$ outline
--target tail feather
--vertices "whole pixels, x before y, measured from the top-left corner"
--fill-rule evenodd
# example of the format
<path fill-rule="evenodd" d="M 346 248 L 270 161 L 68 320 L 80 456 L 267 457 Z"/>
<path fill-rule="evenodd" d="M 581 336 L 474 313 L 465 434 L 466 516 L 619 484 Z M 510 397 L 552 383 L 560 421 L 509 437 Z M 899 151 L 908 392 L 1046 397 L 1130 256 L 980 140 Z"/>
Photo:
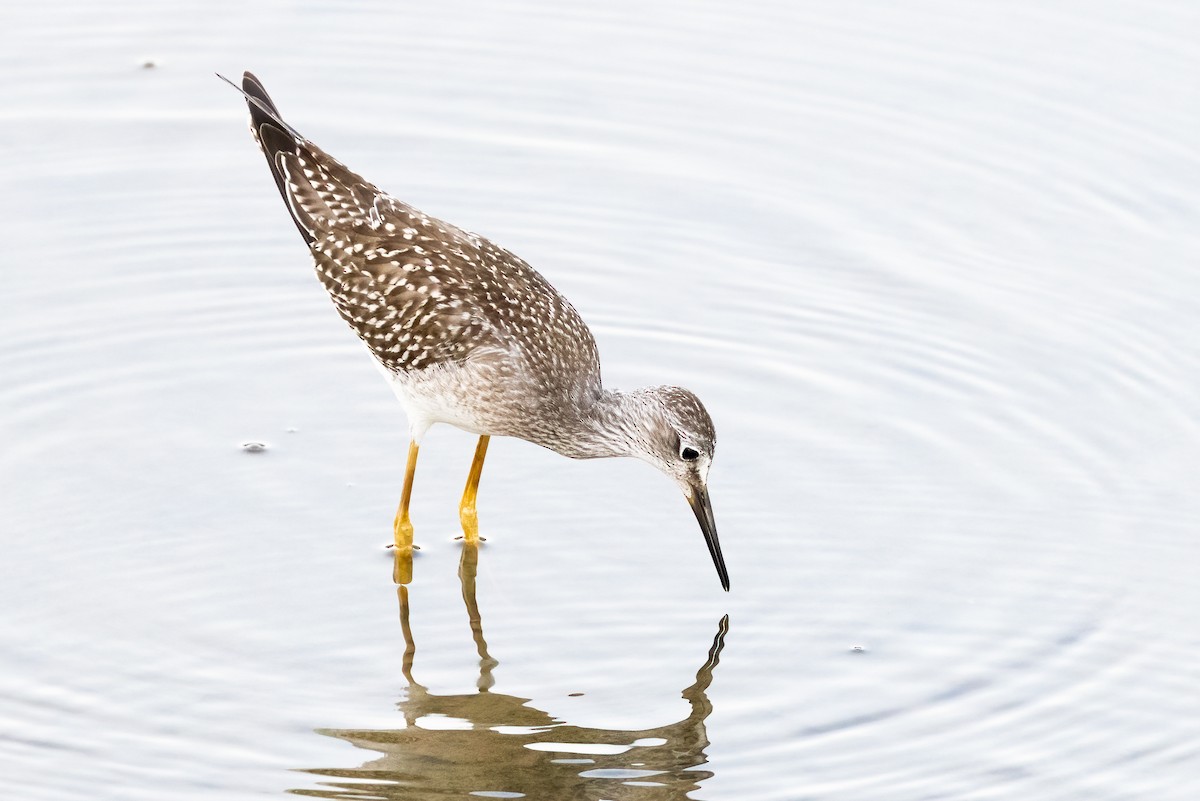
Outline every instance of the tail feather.
<path fill-rule="evenodd" d="M 294 153 L 298 145 L 304 141 L 293 128 L 283 121 L 279 111 L 257 77 L 247 71 L 243 77 L 242 91 L 246 97 L 251 119 L 251 129 L 265 156 L 275 182 L 284 200 L 288 201 L 288 192 L 279 155 Z M 302 234 L 311 242 L 310 234 L 297 222 Z"/>
<path fill-rule="evenodd" d="M 335 226 L 370 224 L 375 199 L 381 194 L 379 190 L 307 140 L 285 121 L 259 79 L 250 72 L 244 72 L 242 87 L 218 75 L 245 96 L 251 117 L 251 130 L 266 159 L 276 185 L 304 240 L 311 245 Z"/>

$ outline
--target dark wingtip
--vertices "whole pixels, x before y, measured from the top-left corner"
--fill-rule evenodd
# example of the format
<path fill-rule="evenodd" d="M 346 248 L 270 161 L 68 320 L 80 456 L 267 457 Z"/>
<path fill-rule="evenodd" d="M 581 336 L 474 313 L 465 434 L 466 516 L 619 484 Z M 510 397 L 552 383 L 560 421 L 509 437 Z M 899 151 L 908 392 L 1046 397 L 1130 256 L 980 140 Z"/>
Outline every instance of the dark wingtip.
<path fill-rule="evenodd" d="M 306 142 L 297 131 L 284 121 L 261 81 L 251 71 L 244 71 L 241 87 L 218 73 L 220 78 L 242 94 L 246 101 L 251 119 L 251 125 L 278 189 L 285 201 L 296 225 L 305 241 L 310 244 L 315 241 L 314 235 L 298 217 L 296 209 L 290 203 L 285 179 L 279 163 L 280 153 L 292 153 Z"/>
<path fill-rule="evenodd" d="M 247 97 L 249 110 L 255 127 L 260 128 L 266 124 L 274 123 L 286 129 L 291 127 L 285 125 L 279 111 L 260 80 L 252 73 L 248 71 L 243 73 L 242 90 Z M 290 130 L 286 131 L 290 134 L 295 134 Z"/>
<path fill-rule="evenodd" d="M 266 91 L 262 82 L 251 71 L 244 71 L 242 78 L 242 89 L 248 94 L 261 100 L 269 107 L 273 110 L 277 110 Z"/>

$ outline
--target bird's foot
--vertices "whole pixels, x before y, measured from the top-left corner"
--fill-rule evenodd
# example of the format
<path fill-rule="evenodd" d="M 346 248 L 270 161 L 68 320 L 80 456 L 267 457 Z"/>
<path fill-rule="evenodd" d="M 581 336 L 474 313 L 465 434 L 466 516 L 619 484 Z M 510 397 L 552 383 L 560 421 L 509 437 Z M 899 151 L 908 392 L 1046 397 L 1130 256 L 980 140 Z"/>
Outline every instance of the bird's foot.
<path fill-rule="evenodd" d="M 487 540 L 479 535 L 479 531 L 478 520 L 476 510 L 473 506 L 462 506 L 460 509 L 460 520 L 464 534 L 454 539 L 476 544 Z"/>
<path fill-rule="evenodd" d="M 413 527 L 406 513 L 397 517 L 394 522 L 394 540 L 392 545 L 394 561 L 393 570 L 393 581 L 399 585 L 407 585 L 412 581 L 413 573 L 413 551 L 418 548 L 413 543 Z"/>
<path fill-rule="evenodd" d="M 402 517 L 397 517 L 394 523 L 394 538 L 393 543 L 390 547 L 394 549 L 397 554 L 406 553 L 411 555 L 412 551 L 420 549 L 413 542 L 413 538 L 414 530 L 410 520 L 409 520 L 406 514 Z"/>

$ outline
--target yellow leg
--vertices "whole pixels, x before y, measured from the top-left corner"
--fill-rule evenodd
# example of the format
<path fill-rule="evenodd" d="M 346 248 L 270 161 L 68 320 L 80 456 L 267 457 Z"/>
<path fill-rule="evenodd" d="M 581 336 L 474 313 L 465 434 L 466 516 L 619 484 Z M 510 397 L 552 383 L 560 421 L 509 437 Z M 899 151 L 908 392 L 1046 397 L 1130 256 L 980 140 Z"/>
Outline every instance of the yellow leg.
<path fill-rule="evenodd" d="M 419 447 L 415 441 L 410 441 L 405 478 L 399 507 L 394 522 L 394 542 L 397 553 L 411 553 L 413 549 L 413 528 L 409 516 L 409 509 Z"/>
<path fill-rule="evenodd" d="M 478 487 L 490 437 L 482 434 L 479 439 L 474 458 L 460 505 L 460 519 L 466 542 L 471 543 L 476 543 L 480 541 L 476 508 L 476 500 Z"/>

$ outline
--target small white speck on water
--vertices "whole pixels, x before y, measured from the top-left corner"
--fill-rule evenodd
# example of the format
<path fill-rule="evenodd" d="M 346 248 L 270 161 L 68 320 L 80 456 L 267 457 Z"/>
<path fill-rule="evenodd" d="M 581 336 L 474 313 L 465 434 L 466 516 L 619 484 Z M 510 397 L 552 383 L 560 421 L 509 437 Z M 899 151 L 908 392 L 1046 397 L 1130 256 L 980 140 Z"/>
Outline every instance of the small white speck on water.
<path fill-rule="evenodd" d="M 298 428 L 294 427 L 289 427 L 287 428 L 286 429 L 286 433 L 293 434 L 291 433 L 296 433 L 298 432 Z"/>
<path fill-rule="evenodd" d="M 258 453 L 265 452 L 268 447 L 266 443 L 257 441 L 249 441 L 242 443 L 243 452 L 252 453 Z"/>
<path fill-rule="evenodd" d="M 863 653 L 867 652 L 866 646 L 862 645 L 854 645 L 849 649 L 851 653 Z"/>

